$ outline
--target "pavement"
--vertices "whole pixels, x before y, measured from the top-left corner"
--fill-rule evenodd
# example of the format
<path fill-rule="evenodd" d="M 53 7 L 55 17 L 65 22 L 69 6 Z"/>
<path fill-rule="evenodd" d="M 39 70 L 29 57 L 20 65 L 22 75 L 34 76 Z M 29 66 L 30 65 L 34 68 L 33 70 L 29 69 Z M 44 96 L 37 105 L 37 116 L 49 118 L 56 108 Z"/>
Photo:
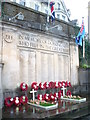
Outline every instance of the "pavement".
<path fill-rule="evenodd" d="M 34 107 L 31 106 L 27 104 L 23 106 L 18 106 L 20 107 L 13 106 L 9 108 L 8 108 L 4 106 L 2 110 L 2 120 L 10 119 L 21 120 L 19 119 L 23 120 L 27 118 L 27 119 L 32 120 L 60 120 L 58 119 L 63 120 L 90 120 L 90 96 L 86 95 L 88 96 L 84 96 L 87 98 L 87 101 L 82 103 L 68 102 L 70 101 L 60 100 L 58 102 L 58 108 L 51 110 L 46 110 Z"/>

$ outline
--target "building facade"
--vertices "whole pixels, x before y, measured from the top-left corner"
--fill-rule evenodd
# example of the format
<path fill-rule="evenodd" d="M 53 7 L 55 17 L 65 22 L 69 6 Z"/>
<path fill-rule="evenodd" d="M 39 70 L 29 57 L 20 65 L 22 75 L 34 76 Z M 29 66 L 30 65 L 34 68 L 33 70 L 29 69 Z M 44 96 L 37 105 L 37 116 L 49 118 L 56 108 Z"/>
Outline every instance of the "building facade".
<path fill-rule="evenodd" d="M 32 0 L 34 1 L 30 0 L 12 0 L 10 1 L 15 2 L 24 6 L 34 9 L 34 10 L 42 12 L 48 15 L 48 14 L 51 15 L 50 4 L 51 1 L 49 0 Z M 63 0 L 55 0 L 54 11 L 55 9 L 55 17 L 58 19 L 65 20 L 63 21 L 69 22 L 70 20 L 69 21 L 70 15 L 70 10 L 66 8 L 65 4 Z"/>

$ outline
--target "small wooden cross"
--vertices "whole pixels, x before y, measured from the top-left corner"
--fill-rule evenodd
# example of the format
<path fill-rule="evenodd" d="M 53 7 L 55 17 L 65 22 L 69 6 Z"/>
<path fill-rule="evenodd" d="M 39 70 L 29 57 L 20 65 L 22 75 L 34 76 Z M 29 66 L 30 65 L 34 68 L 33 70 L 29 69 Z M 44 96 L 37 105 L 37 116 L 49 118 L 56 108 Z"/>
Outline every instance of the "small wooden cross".
<path fill-rule="evenodd" d="M 37 90 L 36 92 L 33 88 L 32 91 L 29 92 L 33 94 L 33 101 L 35 101 L 35 94 L 33 93 L 37 92 Z"/>

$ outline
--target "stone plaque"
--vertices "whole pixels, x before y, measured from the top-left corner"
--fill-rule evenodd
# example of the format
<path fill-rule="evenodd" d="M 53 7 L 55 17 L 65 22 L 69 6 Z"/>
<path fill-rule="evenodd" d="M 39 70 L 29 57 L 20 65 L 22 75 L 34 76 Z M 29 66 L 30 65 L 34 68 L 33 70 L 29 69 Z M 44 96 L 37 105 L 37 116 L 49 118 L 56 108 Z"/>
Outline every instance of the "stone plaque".
<path fill-rule="evenodd" d="M 64 53 L 69 54 L 69 42 L 65 41 L 61 42 L 63 41 L 59 41 L 59 39 L 57 40 L 55 39 L 54 41 L 54 38 L 52 39 L 48 37 L 49 38 L 45 38 L 45 36 L 43 36 L 32 34 L 27 34 L 29 35 L 25 34 L 27 35 L 23 34 L 19 34 L 18 37 L 18 46 L 21 47 L 34 48 L 34 49 L 45 50 L 54 52 L 58 52 L 62 53 L 60 52 Z"/>

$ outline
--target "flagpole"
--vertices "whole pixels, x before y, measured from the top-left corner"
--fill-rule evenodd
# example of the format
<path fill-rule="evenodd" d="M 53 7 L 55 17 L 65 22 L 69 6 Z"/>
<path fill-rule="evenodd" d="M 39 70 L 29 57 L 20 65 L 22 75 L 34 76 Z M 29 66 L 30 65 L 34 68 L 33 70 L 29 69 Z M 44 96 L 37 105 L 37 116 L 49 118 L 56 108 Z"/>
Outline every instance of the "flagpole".
<path fill-rule="evenodd" d="M 49 22 L 49 7 L 50 1 L 48 0 L 48 10 L 47 19 L 48 24 Z"/>
<path fill-rule="evenodd" d="M 83 38 L 83 58 L 85 58 L 85 40 Z"/>
<path fill-rule="evenodd" d="M 85 58 L 85 39 L 83 37 L 83 58 Z M 82 17 L 83 22 L 84 21 L 84 17 Z"/>

